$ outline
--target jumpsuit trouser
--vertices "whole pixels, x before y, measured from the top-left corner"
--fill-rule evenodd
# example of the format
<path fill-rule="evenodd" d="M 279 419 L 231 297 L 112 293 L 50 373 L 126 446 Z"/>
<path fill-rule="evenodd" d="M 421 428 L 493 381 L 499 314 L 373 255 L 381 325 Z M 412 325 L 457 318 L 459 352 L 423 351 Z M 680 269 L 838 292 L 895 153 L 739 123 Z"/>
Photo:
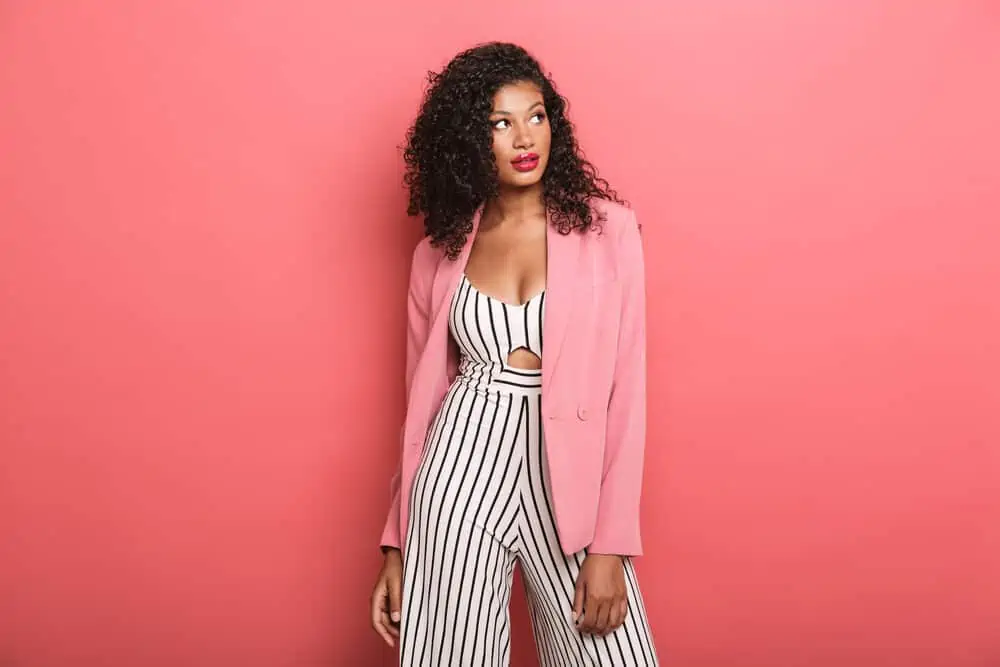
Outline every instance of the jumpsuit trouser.
<path fill-rule="evenodd" d="M 578 631 L 571 617 L 575 583 L 587 550 L 566 557 L 559 544 L 553 515 L 541 419 L 541 371 L 506 367 L 485 384 L 458 379 L 450 389 L 430 429 L 412 489 L 410 517 L 404 553 L 404 574 L 401 619 L 400 664 L 405 667 L 507 667 L 510 654 L 509 604 L 515 563 L 521 566 L 534 636 L 541 667 L 652 666 L 658 663 L 633 563 L 624 559 L 629 608 L 623 625 L 603 638 Z"/>

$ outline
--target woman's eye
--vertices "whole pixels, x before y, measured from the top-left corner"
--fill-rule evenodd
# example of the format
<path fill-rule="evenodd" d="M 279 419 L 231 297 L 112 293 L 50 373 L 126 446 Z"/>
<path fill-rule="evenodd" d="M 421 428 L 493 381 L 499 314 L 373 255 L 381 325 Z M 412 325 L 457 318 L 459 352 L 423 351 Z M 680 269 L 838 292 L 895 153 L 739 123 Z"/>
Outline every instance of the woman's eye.
<path fill-rule="evenodd" d="M 505 129 L 504 123 L 505 125 L 509 122 L 505 119 L 501 119 L 493 122 L 493 125 L 495 129 Z"/>
<path fill-rule="evenodd" d="M 538 113 L 532 116 L 532 121 L 536 123 L 537 124 L 543 122 L 545 119 L 545 115 L 542 113 Z"/>

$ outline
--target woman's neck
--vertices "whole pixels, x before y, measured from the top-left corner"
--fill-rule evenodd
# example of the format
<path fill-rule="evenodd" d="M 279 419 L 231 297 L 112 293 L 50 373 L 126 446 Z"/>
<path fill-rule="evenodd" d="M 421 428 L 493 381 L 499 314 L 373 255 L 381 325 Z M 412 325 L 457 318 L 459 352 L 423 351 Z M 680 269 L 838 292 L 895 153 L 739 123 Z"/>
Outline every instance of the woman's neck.
<path fill-rule="evenodd" d="M 545 206 L 541 187 L 533 187 L 503 191 L 495 198 L 486 203 L 483 215 L 483 221 L 490 225 L 511 223 L 516 224 L 537 219 L 545 216 Z"/>

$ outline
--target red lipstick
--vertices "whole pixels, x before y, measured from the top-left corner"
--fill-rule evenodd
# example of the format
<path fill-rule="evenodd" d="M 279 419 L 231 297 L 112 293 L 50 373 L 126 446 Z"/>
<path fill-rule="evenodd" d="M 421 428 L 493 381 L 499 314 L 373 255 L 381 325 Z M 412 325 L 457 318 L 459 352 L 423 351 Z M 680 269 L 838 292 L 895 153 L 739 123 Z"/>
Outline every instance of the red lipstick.
<path fill-rule="evenodd" d="M 533 170 L 538 166 L 540 159 L 538 155 L 534 153 L 522 153 L 510 161 L 515 170 L 523 172 L 528 172 Z"/>

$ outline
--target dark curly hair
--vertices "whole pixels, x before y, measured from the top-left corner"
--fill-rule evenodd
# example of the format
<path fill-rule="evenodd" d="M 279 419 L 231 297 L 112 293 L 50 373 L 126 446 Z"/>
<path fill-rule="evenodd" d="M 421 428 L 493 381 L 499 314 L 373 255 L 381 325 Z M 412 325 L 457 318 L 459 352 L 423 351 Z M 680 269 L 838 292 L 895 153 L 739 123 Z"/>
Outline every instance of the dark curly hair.
<path fill-rule="evenodd" d="M 451 60 L 442 71 L 428 73 L 428 86 L 418 115 L 408 131 L 404 154 L 406 169 L 404 180 L 409 189 L 408 215 L 423 214 L 425 231 L 434 246 L 443 248 L 450 259 L 457 257 L 472 229 L 472 217 L 481 205 L 498 194 L 498 174 L 492 149 L 492 137 L 489 119 L 495 93 L 503 86 L 518 82 L 533 82 L 541 89 L 551 129 L 550 157 L 541 181 L 545 206 L 553 223 L 562 234 L 576 230 L 587 231 L 600 225 L 589 202 L 594 198 L 624 203 L 584 156 L 577 143 L 572 124 L 566 115 L 567 101 L 556 90 L 551 78 L 544 73 L 538 61 L 523 48 L 511 43 L 491 42 L 464 51 Z"/>

